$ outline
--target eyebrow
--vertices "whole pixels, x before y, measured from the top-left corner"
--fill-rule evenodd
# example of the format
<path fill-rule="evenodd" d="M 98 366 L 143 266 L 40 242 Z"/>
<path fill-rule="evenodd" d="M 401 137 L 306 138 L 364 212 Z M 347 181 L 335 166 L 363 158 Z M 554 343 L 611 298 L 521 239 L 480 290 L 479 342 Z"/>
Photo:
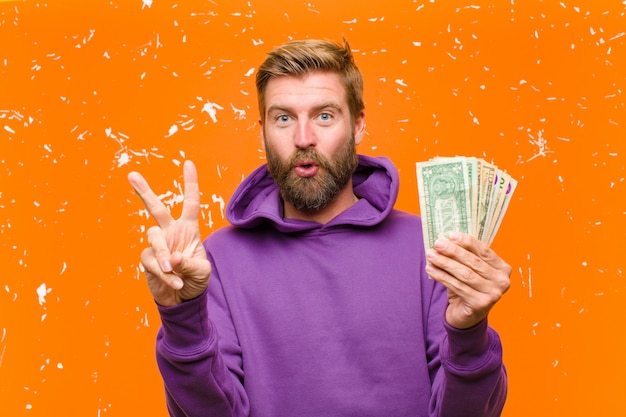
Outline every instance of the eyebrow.
<path fill-rule="evenodd" d="M 312 111 L 313 113 L 318 112 L 324 109 L 329 108 L 335 110 L 339 113 L 343 113 L 341 106 L 335 102 L 330 101 L 314 107 Z M 267 110 L 267 114 L 277 111 L 287 112 L 289 113 L 293 111 L 288 107 L 274 104 L 270 106 Z"/>
<path fill-rule="evenodd" d="M 327 108 L 331 108 L 335 110 L 339 113 L 342 113 L 343 111 L 340 105 L 334 102 L 327 102 L 319 106 L 315 107 L 315 111 L 319 111 L 324 109 Z"/>

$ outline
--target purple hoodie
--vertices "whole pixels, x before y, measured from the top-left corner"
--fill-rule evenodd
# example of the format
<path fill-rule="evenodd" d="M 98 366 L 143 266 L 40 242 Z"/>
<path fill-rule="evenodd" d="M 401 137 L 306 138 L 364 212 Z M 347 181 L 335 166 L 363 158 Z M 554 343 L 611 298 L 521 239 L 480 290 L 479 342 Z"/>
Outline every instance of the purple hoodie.
<path fill-rule="evenodd" d="M 398 191 L 398 173 L 388 159 L 360 156 L 360 165 L 352 180 L 359 202 L 326 224 L 283 218 L 278 188 L 263 165 L 239 186 L 227 208 L 227 216 L 232 225 L 213 233 L 204 244 L 213 269 L 208 290 L 201 296 L 174 307 L 159 307 L 162 322 L 157 341 L 157 359 L 165 384 L 169 413 L 174 416 L 318 417 L 322 416 L 389 417 L 414 416 L 487 417 L 500 415 L 506 397 L 507 381 L 498 334 L 485 321 L 467 330 L 456 330 L 445 324 L 446 289 L 426 276 L 421 224 L 419 217 L 393 209 Z"/>

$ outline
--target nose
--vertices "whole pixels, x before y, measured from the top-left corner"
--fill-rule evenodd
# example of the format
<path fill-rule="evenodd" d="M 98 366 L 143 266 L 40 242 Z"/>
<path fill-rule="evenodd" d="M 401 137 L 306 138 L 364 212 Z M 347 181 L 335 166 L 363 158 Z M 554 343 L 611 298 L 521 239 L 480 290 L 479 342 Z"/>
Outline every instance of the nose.
<path fill-rule="evenodd" d="M 297 148 L 303 149 L 315 146 L 317 140 L 314 128 L 310 122 L 306 120 L 299 120 L 296 126 L 294 139 L 294 143 Z"/>

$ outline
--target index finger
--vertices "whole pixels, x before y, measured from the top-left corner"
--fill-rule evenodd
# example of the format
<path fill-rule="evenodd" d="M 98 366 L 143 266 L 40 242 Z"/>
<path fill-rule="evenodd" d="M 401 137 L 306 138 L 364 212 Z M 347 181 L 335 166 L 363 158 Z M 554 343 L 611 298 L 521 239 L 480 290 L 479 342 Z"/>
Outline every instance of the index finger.
<path fill-rule="evenodd" d="M 477 257 L 482 261 L 494 268 L 499 269 L 503 267 L 506 263 L 485 243 L 469 234 L 454 232 L 449 235 L 449 241 L 456 243 L 456 244 Z M 471 261 L 466 260 L 465 262 L 471 263 Z"/>
<path fill-rule="evenodd" d="M 164 227 L 173 222 L 173 219 L 165 206 L 158 197 L 152 190 L 145 179 L 140 173 L 133 171 L 128 174 L 128 180 L 144 204 L 149 213 L 155 220 L 159 226 Z"/>

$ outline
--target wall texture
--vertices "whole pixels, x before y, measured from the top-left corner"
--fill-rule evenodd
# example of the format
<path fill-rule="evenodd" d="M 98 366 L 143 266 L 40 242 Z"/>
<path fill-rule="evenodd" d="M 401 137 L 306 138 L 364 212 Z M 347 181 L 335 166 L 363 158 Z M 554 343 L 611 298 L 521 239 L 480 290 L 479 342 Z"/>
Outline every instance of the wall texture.
<path fill-rule="evenodd" d="M 502 335 L 510 378 L 510 394 L 504 416 L 525 417 L 537 413 L 554 416 L 622 416 L 626 414 L 626 337 L 623 308 L 626 303 L 626 283 L 624 278 L 626 111 L 626 1 L 567 0 L 393 0 L 389 1 L 285 0 L 80 0 L 36 1 L 0 1 L 0 256 L 3 272 L 0 276 L 0 414 L 4 416 L 166 416 L 161 382 L 154 361 L 154 338 L 160 322 L 139 268 L 139 254 L 145 243 L 145 230 L 152 224 L 125 179 L 130 170 L 141 170 L 174 213 L 180 211 L 182 162 L 186 157 L 197 162 L 203 194 L 202 231 L 205 235 L 225 224 L 224 207 L 238 182 L 263 160 L 258 131 L 254 71 L 269 49 L 291 38 L 348 38 L 366 78 L 367 137 L 360 146 L 361 153 L 390 156 L 399 166 L 402 182 L 398 208 L 419 212 L 414 163 L 438 155 L 474 155 L 506 168 L 520 183 L 493 248 L 514 267 L 513 287 L 492 313 L 491 322 Z"/>

